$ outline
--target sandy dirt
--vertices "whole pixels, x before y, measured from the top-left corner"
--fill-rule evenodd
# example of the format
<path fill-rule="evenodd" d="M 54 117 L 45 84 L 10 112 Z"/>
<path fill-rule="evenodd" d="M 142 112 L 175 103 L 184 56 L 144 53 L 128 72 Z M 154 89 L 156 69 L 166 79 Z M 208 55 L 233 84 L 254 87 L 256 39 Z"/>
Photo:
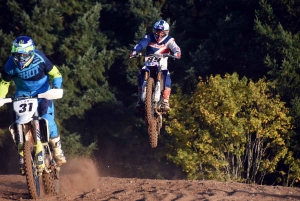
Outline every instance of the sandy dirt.
<path fill-rule="evenodd" d="M 286 200 L 300 200 L 300 189 L 296 188 L 277 186 L 251 185 L 232 182 L 203 181 L 197 180 L 190 181 L 184 180 L 157 180 L 145 179 L 129 178 L 101 177 L 97 170 L 96 165 L 90 160 L 84 159 L 69 160 L 67 165 L 62 168 L 60 182 L 60 193 L 55 196 L 42 197 L 40 200 L 58 201 L 73 200 L 91 200 L 112 201 L 116 200 L 135 201 L 194 201 L 198 200 L 211 201 L 224 201 L 231 200 L 253 201 L 257 200 L 261 201 Z M 29 196 L 26 184 L 25 177 L 14 174 L 2 174 L 0 177 L 0 200 L 31 200 Z"/>

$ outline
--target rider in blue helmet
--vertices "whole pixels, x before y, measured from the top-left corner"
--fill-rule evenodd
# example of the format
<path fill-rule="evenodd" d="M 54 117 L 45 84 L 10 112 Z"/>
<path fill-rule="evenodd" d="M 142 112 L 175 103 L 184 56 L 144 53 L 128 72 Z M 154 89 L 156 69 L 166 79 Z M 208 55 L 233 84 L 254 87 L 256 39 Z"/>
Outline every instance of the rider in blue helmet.
<path fill-rule="evenodd" d="M 168 54 L 172 52 L 178 59 L 181 57 L 181 52 L 180 48 L 176 43 L 174 38 L 169 35 L 170 26 L 167 22 L 163 20 L 159 20 L 154 24 L 153 29 L 153 33 L 145 35 L 145 37 L 135 45 L 131 53 L 130 52 L 130 57 L 132 57 L 145 48 L 146 48 L 146 53 L 145 60 L 149 54 Z M 169 98 L 171 91 L 171 79 L 170 74 L 167 68 L 167 62 L 168 58 L 166 57 L 161 59 L 162 70 L 164 82 L 165 84 L 164 88 L 163 97 L 162 109 L 167 112 L 170 110 L 169 102 Z M 141 98 L 143 78 L 143 72 L 144 66 L 139 73 L 138 80 L 138 101 L 135 108 L 140 109 L 143 105 Z"/>
<path fill-rule="evenodd" d="M 15 98 L 22 96 L 36 96 L 37 94 L 45 92 L 51 88 L 48 80 L 52 80 L 52 88 L 61 88 L 62 84 L 62 76 L 56 66 L 40 51 L 36 50 L 34 42 L 29 36 L 18 36 L 13 42 L 11 51 L 11 55 L 8 59 L 2 72 L 0 82 L 0 98 L 5 98 L 8 92 L 10 82 L 13 80 L 16 86 Z M 60 137 L 58 133 L 58 129 L 54 119 L 54 105 L 52 100 L 43 99 L 39 99 L 38 104 L 38 111 L 41 117 L 47 119 L 50 133 L 50 145 L 52 146 L 54 153 L 54 158 L 59 166 L 66 163 L 66 159 L 61 148 Z M 21 174 L 24 174 L 23 146 L 19 144 L 18 149 L 20 160 L 20 170 Z"/>
<path fill-rule="evenodd" d="M 21 70 L 26 67 L 28 67 L 31 63 L 34 57 L 35 45 L 32 39 L 26 36 L 20 36 L 13 41 L 12 49 L 11 51 L 14 62 L 18 67 Z"/>

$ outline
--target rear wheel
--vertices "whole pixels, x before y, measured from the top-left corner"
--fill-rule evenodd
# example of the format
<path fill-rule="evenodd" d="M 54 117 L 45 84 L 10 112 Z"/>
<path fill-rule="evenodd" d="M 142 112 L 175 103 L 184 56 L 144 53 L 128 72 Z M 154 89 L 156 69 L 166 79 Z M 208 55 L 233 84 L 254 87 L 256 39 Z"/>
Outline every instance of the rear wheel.
<path fill-rule="evenodd" d="M 33 146 L 32 142 L 28 141 L 25 141 L 24 146 L 24 166 L 26 174 L 26 180 L 28 188 L 29 193 L 31 198 L 33 199 L 37 199 L 40 195 L 40 183 L 38 175 L 38 173 L 34 158 L 35 158 L 34 146 Z"/>
<path fill-rule="evenodd" d="M 145 102 L 145 113 L 146 123 L 148 127 L 148 131 L 150 144 L 150 147 L 153 148 L 157 147 L 158 141 L 157 122 L 154 115 L 156 115 L 155 114 L 152 102 L 152 94 L 154 86 L 154 79 L 150 77 L 147 81 L 147 88 Z"/>
<path fill-rule="evenodd" d="M 160 134 L 160 130 L 162 127 L 162 116 L 160 115 L 158 115 L 155 117 L 155 121 L 157 133 L 159 135 Z"/>

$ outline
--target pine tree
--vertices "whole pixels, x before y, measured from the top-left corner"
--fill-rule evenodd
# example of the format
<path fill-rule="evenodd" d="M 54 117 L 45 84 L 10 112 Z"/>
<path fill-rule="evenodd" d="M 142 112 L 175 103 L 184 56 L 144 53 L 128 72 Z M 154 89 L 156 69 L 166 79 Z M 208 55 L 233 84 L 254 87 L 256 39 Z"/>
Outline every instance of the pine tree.
<path fill-rule="evenodd" d="M 97 4 L 86 12 L 83 16 L 79 17 L 77 21 L 74 21 L 71 27 L 72 31 L 70 35 L 64 39 L 63 43 L 60 48 L 60 50 L 64 56 L 66 63 L 62 67 L 62 72 L 64 76 L 64 87 L 66 88 L 66 92 L 62 105 L 62 110 L 64 114 L 62 119 L 70 117 L 71 115 L 75 115 L 79 116 L 83 115 L 86 110 L 90 109 L 95 104 L 102 101 L 107 101 L 115 99 L 110 91 L 105 75 L 106 72 L 112 63 L 113 52 L 106 50 L 106 45 L 108 41 L 104 35 L 99 30 L 99 23 L 101 4 Z"/>

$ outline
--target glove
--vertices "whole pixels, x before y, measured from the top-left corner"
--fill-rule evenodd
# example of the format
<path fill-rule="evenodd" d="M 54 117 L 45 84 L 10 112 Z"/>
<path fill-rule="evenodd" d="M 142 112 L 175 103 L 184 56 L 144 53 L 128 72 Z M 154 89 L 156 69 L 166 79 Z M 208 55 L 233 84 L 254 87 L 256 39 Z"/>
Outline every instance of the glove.
<path fill-rule="evenodd" d="M 174 52 L 174 56 L 178 59 L 182 58 L 181 57 L 181 53 L 180 52 L 176 52 L 175 54 Z"/>
<path fill-rule="evenodd" d="M 130 58 L 134 57 L 138 54 L 137 53 L 136 51 L 132 51 L 130 54 Z"/>

